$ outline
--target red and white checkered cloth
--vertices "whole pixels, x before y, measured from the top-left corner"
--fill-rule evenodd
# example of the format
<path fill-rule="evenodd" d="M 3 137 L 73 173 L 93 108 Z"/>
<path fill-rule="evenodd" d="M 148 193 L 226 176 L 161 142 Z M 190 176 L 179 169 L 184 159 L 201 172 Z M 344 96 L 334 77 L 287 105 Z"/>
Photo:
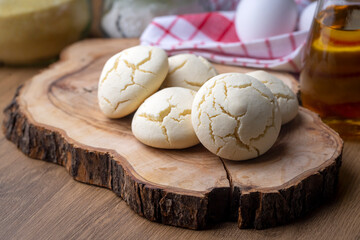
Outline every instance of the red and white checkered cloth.
<path fill-rule="evenodd" d="M 306 40 L 307 35 L 307 31 L 298 31 L 294 32 L 248 42 L 242 42 L 236 34 L 234 23 L 235 15 L 234 11 L 221 12 L 213 12 L 197 14 L 190 14 L 174 16 L 166 16 L 154 18 L 150 25 L 146 28 L 141 37 L 141 44 L 157 46 L 163 48 L 171 55 L 182 53 L 192 53 L 206 58 L 214 62 L 225 64 L 249 67 L 260 68 L 298 72 L 300 71 L 300 56 Z M 309 0 L 296 0 L 300 11 L 309 4 Z"/>

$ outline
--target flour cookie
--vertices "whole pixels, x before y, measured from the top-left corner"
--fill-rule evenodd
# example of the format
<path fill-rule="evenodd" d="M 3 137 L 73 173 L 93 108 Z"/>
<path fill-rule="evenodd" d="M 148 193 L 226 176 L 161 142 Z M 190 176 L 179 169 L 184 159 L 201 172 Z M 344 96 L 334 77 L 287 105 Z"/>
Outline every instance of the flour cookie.
<path fill-rule="evenodd" d="M 192 54 L 179 54 L 169 58 L 169 72 L 162 86 L 163 87 L 182 87 L 191 89 L 196 91 L 208 80 L 213 77 L 217 75 L 215 68 L 205 59 L 199 56 Z"/>
<path fill-rule="evenodd" d="M 269 89 L 262 83 L 254 78 L 244 74 L 238 73 L 228 73 L 216 76 L 205 83 L 196 94 L 192 108 L 192 121 L 195 132 L 201 143 L 209 150 L 220 157 L 232 160 L 245 160 L 256 157 L 266 152 L 275 142 L 278 136 L 281 126 L 281 116 L 276 99 Z"/>
<path fill-rule="evenodd" d="M 103 69 L 99 80 L 98 89 L 98 100 L 101 111 L 109 118 L 119 118 L 127 115 L 135 111 L 142 102 L 149 96 L 158 90 L 166 76 L 168 69 L 168 62 L 167 55 L 163 49 L 150 46 L 138 46 L 126 49 L 110 58 L 106 63 Z"/>
<path fill-rule="evenodd" d="M 293 91 L 282 81 L 275 76 L 269 73 L 259 70 L 261 71 L 255 71 L 246 74 L 253 77 L 265 84 L 271 91 L 277 99 L 279 106 L 282 118 L 282 124 L 287 123 L 296 117 L 298 110 L 299 106 L 297 98 Z"/>
<path fill-rule="evenodd" d="M 190 147 L 199 143 L 191 123 L 191 109 L 193 100 L 196 93 L 195 91 L 189 89 L 178 87 L 173 87 L 171 88 L 165 88 L 149 97 L 139 108 L 134 115 L 132 122 L 132 131 L 135 137 L 141 142 L 152 147 L 170 149 L 180 149 Z"/>

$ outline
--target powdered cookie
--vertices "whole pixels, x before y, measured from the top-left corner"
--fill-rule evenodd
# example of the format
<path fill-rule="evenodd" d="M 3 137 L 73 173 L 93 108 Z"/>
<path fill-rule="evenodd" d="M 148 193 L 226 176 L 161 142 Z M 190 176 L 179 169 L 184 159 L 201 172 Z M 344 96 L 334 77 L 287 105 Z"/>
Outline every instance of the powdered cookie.
<path fill-rule="evenodd" d="M 276 99 L 271 92 L 265 85 L 254 78 L 244 74 L 238 73 L 227 73 L 214 77 L 204 84 L 197 93 L 194 100 L 192 108 L 192 121 L 195 132 L 201 142 L 208 150 L 221 157 L 232 160 L 244 160 L 256 157 L 266 152 L 275 142 L 278 136 L 281 125 L 281 116 Z"/>
<path fill-rule="evenodd" d="M 169 58 L 169 72 L 162 86 L 163 87 L 182 87 L 191 89 L 196 91 L 208 80 L 213 76 L 217 75 L 215 68 L 205 59 L 192 54 L 179 54 Z"/>
<path fill-rule="evenodd" d="M 162 49 L 149 46 L 137 46 L 125 50 L 111 57 L 106 63 L 100 77 L 98 87 L 98 100 L 101 111 L 107 116 L 111 118 L 119 118 L 127 115 L 135 111 L 142 102 L 159 88 L 165 78 L 168 71 L 168 62 L 166 53 Z"/>
<path fill-rule="evenodd" d="M 282 118 L 282 125 L 290 121 L 295 118 L 298 112 L 298 108 L 299 106 L 298 101 L 296 96 L 290 88 L 282 81 L 273 75 L 268 73 L 264 71 L 255 71 L 246 74 L 253 77 L 254 77 L 266 85 L 271 91 L 277 99 L 279 106 Z"/>
<path fill-rule="evenodd" d="M 154 94 L 147 99 L 144 102 L 135 113 L 132 123 L 132 132 L 138 140 L 145 144 L 153 147 L 171 149 L 179 149 L 189 147 L 198 144 L 199 142 L 196 136 L 191 123 L 191 109 L 193 100 L 196 92 L 189 89 L 177 87 L 173 87 L 171 88 L 166 88 Z"/>

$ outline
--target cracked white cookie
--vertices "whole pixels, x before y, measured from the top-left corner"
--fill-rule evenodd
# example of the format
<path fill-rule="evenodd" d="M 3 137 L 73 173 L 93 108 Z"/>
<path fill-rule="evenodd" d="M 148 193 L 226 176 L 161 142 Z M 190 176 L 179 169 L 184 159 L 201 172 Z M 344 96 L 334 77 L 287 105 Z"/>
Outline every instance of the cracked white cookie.
<path fill-rule="evenodd" d="M 199 143 L 191 123 L 191 109 L 193 100 L 196 93 L 195 91 L 189 89 L 177 87 L 163 89 L 157 92 L 144 101 L 135 114 L 132 121 L 132 131 L 135 137 L 141 142 L 152 147 L 170 149 L 180 149 L 193 146 Z"/>
<path fill-rule="evenodd" d="M 192 54 L 180 54 L 170 57 L 169 58 L 169 72 L 162 86 L 163 88 L 168 87 L 182 87 L 191 89 L 196 91 L 208 80 L 213 77 L 217 75 L 217 72 L 213 66 L 205 59 L 199 56 Z"/>
<path fill-rule="evenodd" d="M 158 90 L 165 78 L 168 71 L 168 64 L 167 55 L 163 49 L 150 46 L 137 46 L 124 50 L 110 58 L 105 64 L 100 77 L 98 87 L 98 100 L 101 111 L 109 118 L 119 118 L 127 115 L 135 111 L 142 102 L 149 96 Z"/>
<path fill-rule="evenodd" d="M 299 106 L 297 98 L 293 91 L 282 81 L 275 76 L 265 71 L 260 70 L 258 71 L 254 71 L 246 74 L 253 77 L 265 84 L 271 91 L 277 99 L 279 106 L 282 118 L 282 124 L 287 123 L 296 117 L 298 110 Z"/>
<path fill-rule="evenodd" d="M 276 99 L 269 89 L 261 82 L 250 76 L 239 73 L 226 73 L 214 77 L 208 81 L 200 88 L 195 97 L 192 107 L 192 121 L 195 132 L 202 144 L 213 153 L 223 158 L 233 160 L 247 160 L 258 156 L 266 152 L 275 142 L 278 136 L 281 126 L 281 116 Z"/>

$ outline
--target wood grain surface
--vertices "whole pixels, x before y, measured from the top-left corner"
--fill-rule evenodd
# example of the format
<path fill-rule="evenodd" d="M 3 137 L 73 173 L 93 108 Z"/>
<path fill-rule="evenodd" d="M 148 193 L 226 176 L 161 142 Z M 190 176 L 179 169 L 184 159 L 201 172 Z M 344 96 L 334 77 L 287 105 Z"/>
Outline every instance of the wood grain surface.
<path fill-rule="evenodd" d="M 235 223 L 223 223 L 210 230 L 200 231 L 195 231 L 166 226 L 150 222 L 134 214 L 123 201 L 108 190 L 90 186 L 73 181 L 63 168 L 55 165 L 28 159 L 0 134 L 0 239 L 59 239 L 86 238 L 108 239 L 125 238 L 130 239 L 187 238 L 226 239 L 230 238 L 261 239 L 285 239 L 289 238 L 294 239 L 314 238 L 321 239 L 356 239 L 360 237 L 359 207 L 357 203 L 360 197 L 359 185 L 360 181 L 358 176 L 360 171 L 359 154 L 360 141 L 355 139 L 346 141 L 343 158 L 343 165 L 341 169 L 339 190 L 335 200 L 317 210 L 305 218 L 285 226 L 261 231 L 249 230 L 239 230 Z M 0 105 L 2 110 L 11 99 L 17 86 L 36 73 L 40 69 L 17 69 L 1 68 L 0 73 Z M 1 112 L 1 122 L 3 117 Z"/>

